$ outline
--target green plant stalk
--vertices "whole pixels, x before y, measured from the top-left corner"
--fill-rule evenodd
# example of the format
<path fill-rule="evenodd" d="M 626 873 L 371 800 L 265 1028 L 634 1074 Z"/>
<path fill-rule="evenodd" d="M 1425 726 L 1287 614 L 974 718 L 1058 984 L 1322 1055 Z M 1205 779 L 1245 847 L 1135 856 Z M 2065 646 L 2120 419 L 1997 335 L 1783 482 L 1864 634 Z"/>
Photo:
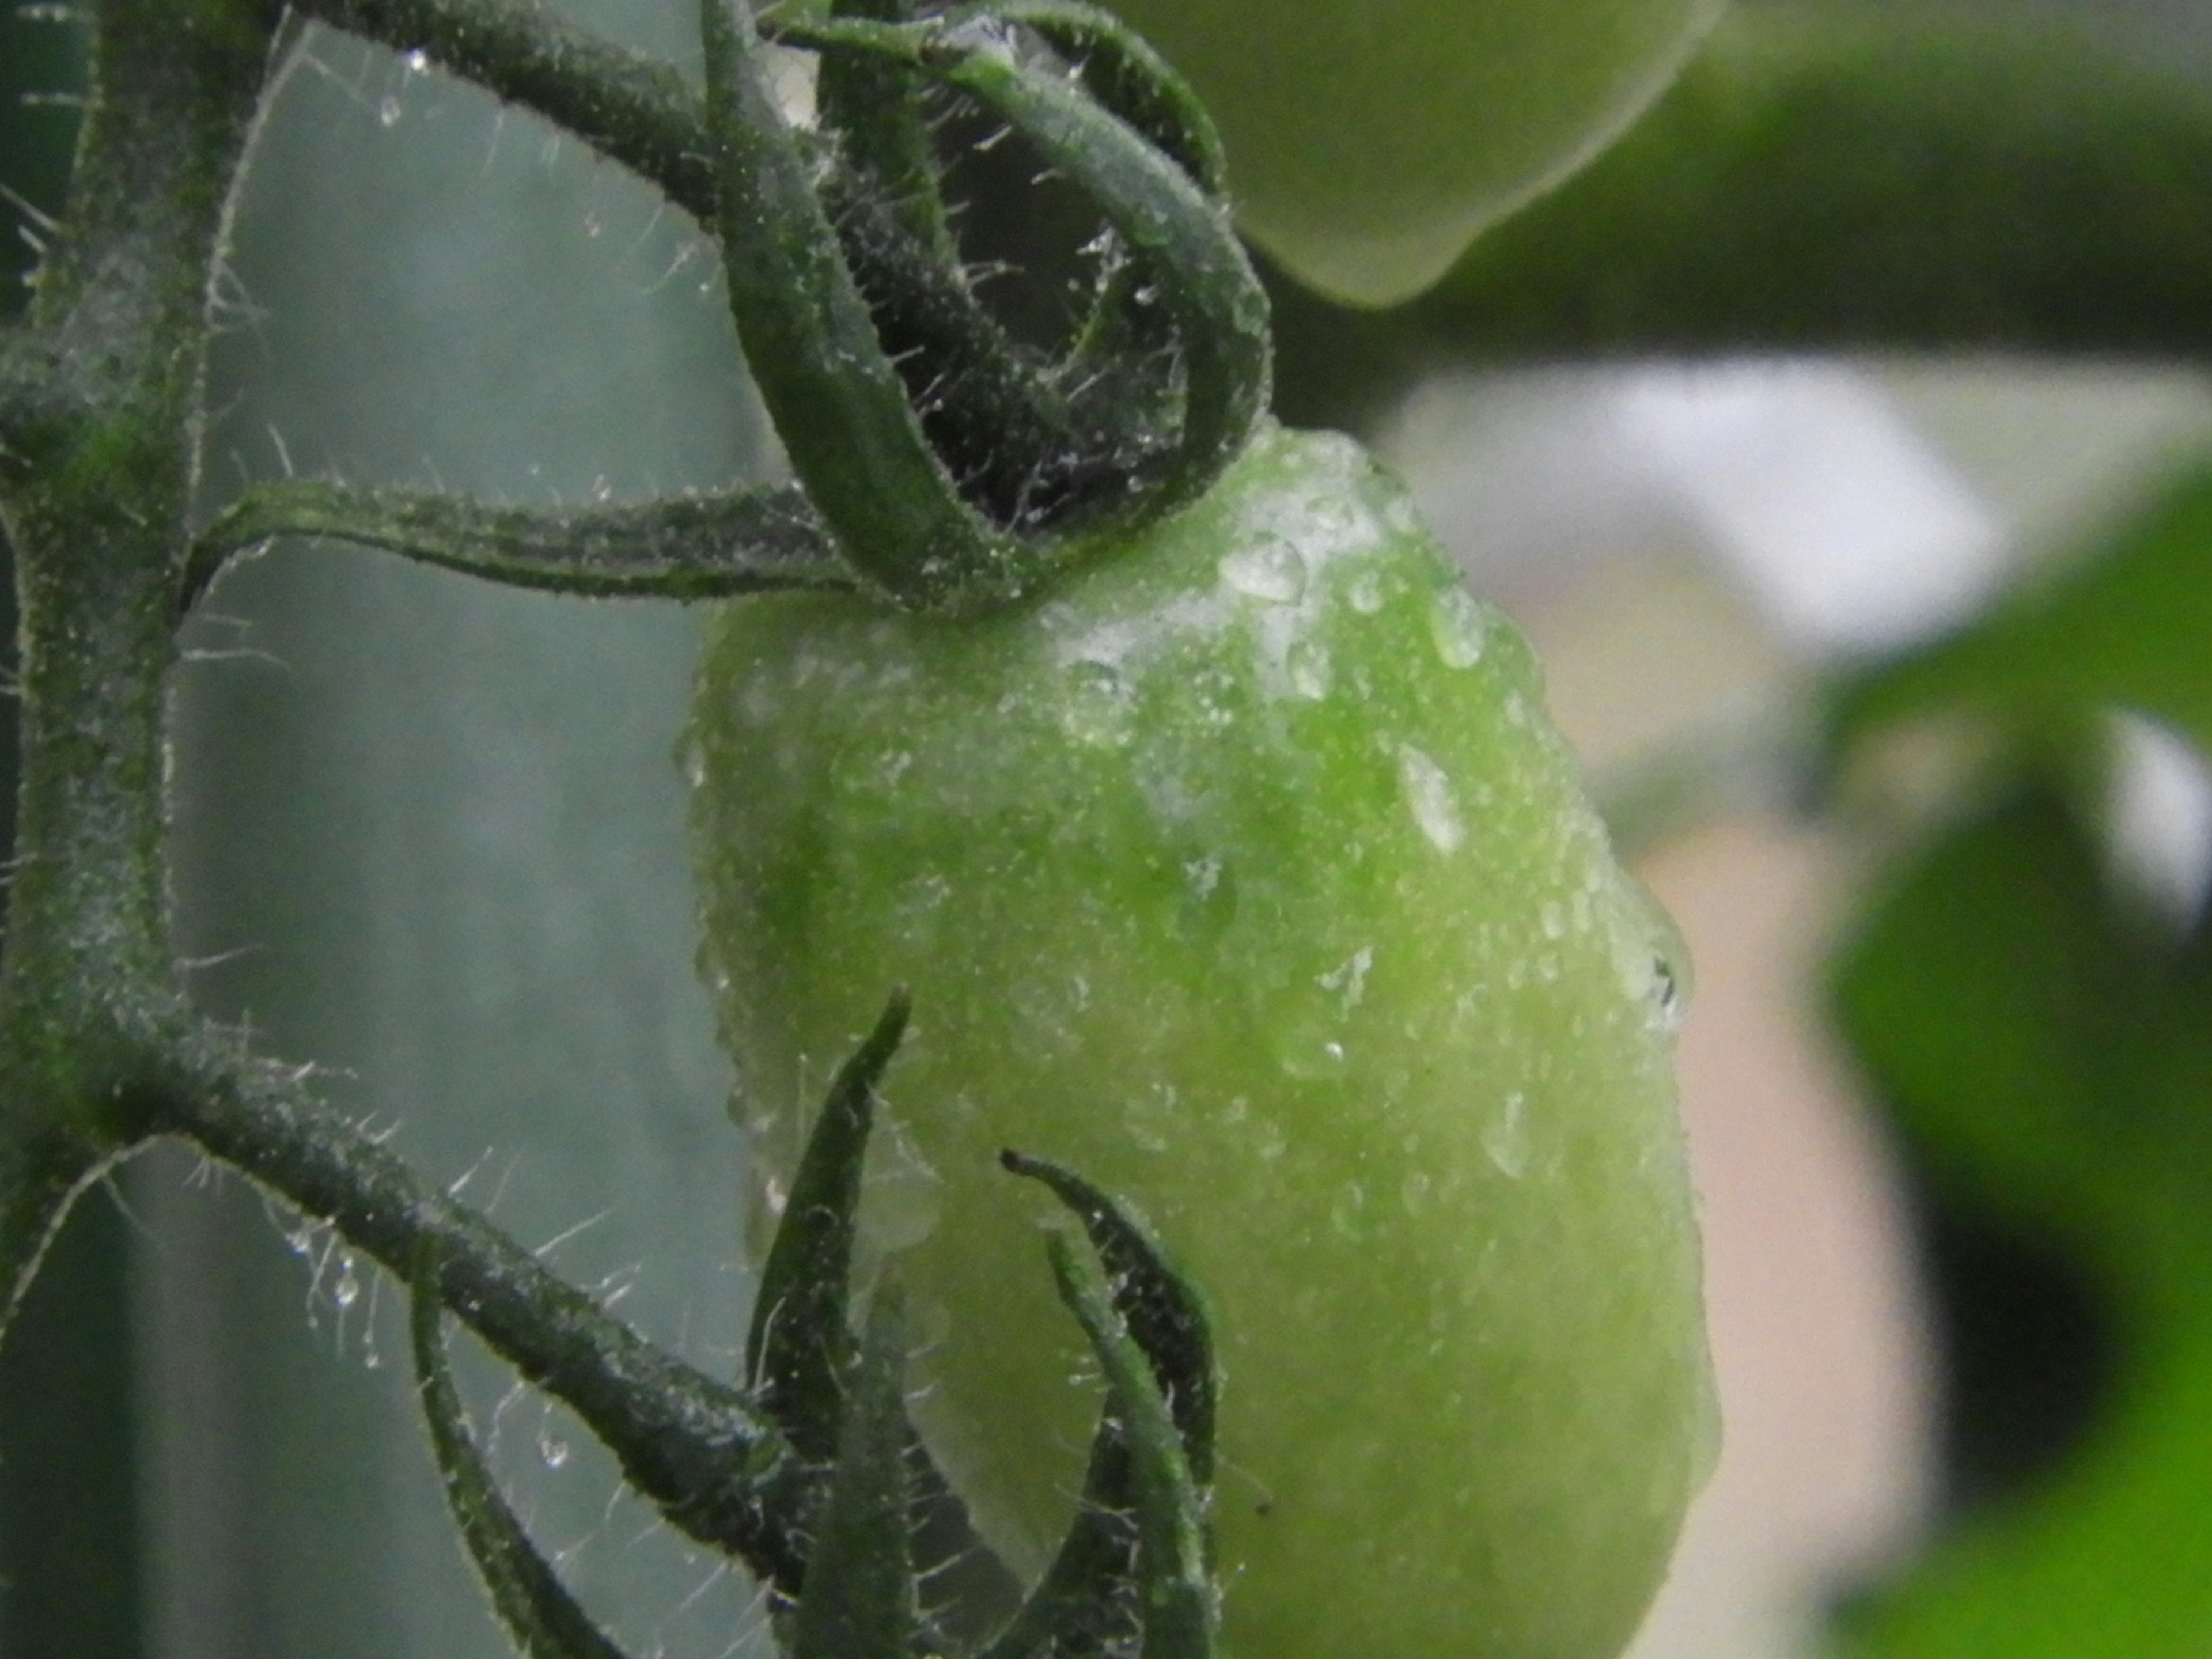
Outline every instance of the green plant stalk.
<path fill-rule="evenodd" d="M 317 1101 L 299 1070 L 255 1061 L 212 1033 L 193 1043 L 194 1076 L 149 1103 L 130 1127 L 136 1135 L 177 1134 L 246 1174 L 411 1283 L 428 1253 L 444 1304 L 531 1382 L 568 1404 L 618 1455 L 631 1482 L 689 1536 L 743 1556 L 765 1576 L 797 1570 L 791 1541 L 764 1520 L 763 1489 L 798 1471 L 787 1468 L 783 1438 L 756 1413 L 747 1395 L 678 1360 L 608 1314 L 470 1208 L 421 1179 L 402 1158 Z"/>
<path fill-rule="evenodd" d="M 198 465 L 210 279 L 222 257 L 232 196 L 283 32 L 276 20 L 231 0 L 110 0 L 95 29 L 94 86 L 68 216 L 41 274 L 27 332 L 10 337 L 10 362 L 44 362 L 46 381 L 4 402 L 0 501 L 17 556 L 22 623 L 23 726 L 18 865 L 0 982 L 0 1264 L 11 1310 L 70 1200 L 112 1161 L 157 1134 L 178 1133 L 249 1173 L 406 1277 L 425 1241 L 437 1246 L 447 1303 L 527 1376 L 568 1401 L 616 1445 L 638 1483 L 680 1526 L 772 1566 L 788 1540 L 760 1537 L 754 1498 L 781 1459 L 781 1441 L 739 1395 L 665 1356 L 313 1098 L 302 1073 L 254 1060 L 189 1009 L 170 938 L 165 786 L 167 679 L 192 566 L 189 514 Z"/>
<path fill-rule="evenodd" d="M 210 275 L 221 256 L 234 177 L 250 138 L 279 24 L 238 0 L 112 0 L 94 27 L 93 84 L 67 216 L 40 276 L 28 323 L 51 375 L 34 408 L 14 407 L 0 468 L 0 509 L 17 555 L 22 681 L 21 770 L 16 867 L 0 982 L 0 1297 L 10 1310 L 70 1197 L 123 1142 L 117 1131 L 135 1103 L 173 1085 L 179 1039 L 191 1027 L 171 951 L 165 849 L 164 718 L 189 508 L 198 469 Z"/>
<path fill-rule="evenodd" d="M 593 597 L 647 595 L 684 599 L 723 597 L 774 589 L 849 590 L 854 584 L 802 492 L 789 487 L 766 486 L 635 504 L 570 511 L 493 507 L 447 493 L 362 489 L 311 479 L 288 479 L 250 489 L 193 538 L 186 574 L 187 601 L 203 593 L 231 556 L 283 537 L 326 538 L 389 550 L 422 562 L 514 586 Z"/>

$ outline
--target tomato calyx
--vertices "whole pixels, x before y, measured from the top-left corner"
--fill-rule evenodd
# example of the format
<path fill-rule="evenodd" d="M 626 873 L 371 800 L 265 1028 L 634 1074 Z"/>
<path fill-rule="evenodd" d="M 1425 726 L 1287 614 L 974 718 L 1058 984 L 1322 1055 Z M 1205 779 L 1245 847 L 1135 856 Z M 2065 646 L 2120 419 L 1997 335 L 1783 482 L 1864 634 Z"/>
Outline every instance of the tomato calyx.
<path fill-rule="evenodd" d="M 880 1273 L 857 1339 L 851 1309 L 862 1166 L 879 1100 L 875 1091 L 904 1033 L 910 1003 L 902 988 L 834 1080 L 802 1153 L 765 1261 L 747 1344 L 746 1373 L 764 1409 L 809 1467 L 809 1478 L 784 1493 L 781 1526 L 807 1544 L 800 1572 L 775 1584 L 787 1608 L 793 1659 L 854 1653 L 967 1652 L 988 1659 L 1108 1650 L 1131 1640 L 1165 1659 L 1200 1659 L 1211 1653 L 1216 1620 L 1206 1534 L 1218 1377 L 1205 1304 L 1141 1221 L 1112 1196 L 1060 1164 L 1007 1150 L 1002 1166 L 1053 1191 L 1081 1225 L 1091 1257 L 1054 1232 L 1047 1250 L 1062 1302 L 1082 1326 L 1107 1382 L 1079 1510 L 1053 1562 L 1027 1598 L 978 1536 L 904 1410 L 904 1301 L 892 1272 Z"/>
<path fill-rule="evenodd" d="M 1218 1376 L 1206 1305 L 1141 1221 L 1117 1200 L 1062 1165 L 1006 1151 L 1000 1164 L 1057 1194 L 1080 1227 L 1088 1253 L 1068 1233 L 1048 1235 L 1046 1251 L 1062 1304 L 1083 1329 L 1106 1385 L 1081 1500 L 1056 1556 L 1029 1593 L 981 1539 L 909 1416 L 906 1377 L 910 1324 L 896 1269 L 877 1267 L 867 1296 L 856 1298 L 855 1249 L 864 1164 L 880 1102 L 876 1091 L 905 1033 L 910 1000 L 902 988 L 836 1076 L 809 1135 L 763 1269 L 744 1359 L 748 1401 L 777 1432 L 742 1484 L 759 1526 L 737 1551 L 766 1585 L 788 1659 L 1050 1659 L 1141 1651 L 1155 1659 L 1212 1659 L 1218 1619 L 1208 1528 Z M 547 1659 L 629 1659 L 575 1598 L 509 1504 L 469 1425 L 445 1348 L 442 1242 L 425 1234 L 409 1270 L 416 1381 L 450 1508 L 465 1547 L 519 1650 Z M 620 1411 L 592 1425 L 625 1464 L 640 1447 Z"/>
<path fill-rule="evenodd" d="M 778 14 L 759 28 L 744 6 L 708 0 L 702 9 L 710 137 L 732 309 L 754 375 L 802 487 L 860 585 L 902 608 L 974 613 L 1027 595 L 1106 532 L 1124 532 L 1198 498 L 1242 449 L 1267 402 L 1270 352 L 1266 300 L 1222 203 L 1218 146 L 1200 106 L 1164 61 L 1109 15 L 1066 0 L 1021 0 L 918 16 L 900 0 L 837 5 L 825 19 Z M 949 88 L 1002 121 L 1086 197 L 1105 222 L 1088 316 L 1057 357 L 1012 347 L 981 314 L 951 234 L 919 102 L 927 84 Z M 793 129 L 775 99 L 763 49 L 768 40 L 821 55 L 820 132 Z M 920 288 L 939 296 L 927 317 L 875 301 Z M 888 261 L 902 280 L 877 282 Z"/>

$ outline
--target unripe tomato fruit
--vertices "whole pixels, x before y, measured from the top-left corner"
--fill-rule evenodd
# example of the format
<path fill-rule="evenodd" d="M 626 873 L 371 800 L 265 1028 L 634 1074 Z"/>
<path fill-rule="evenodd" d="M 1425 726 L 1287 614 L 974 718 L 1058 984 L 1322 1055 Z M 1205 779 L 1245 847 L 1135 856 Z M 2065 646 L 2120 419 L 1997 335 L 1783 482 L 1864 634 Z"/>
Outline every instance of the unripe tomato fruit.
<path fill-rule="evenodd" d="M 1224 1376 L 1216 1514 L 1228 1650 L 1247 1659 L 1595 1659 L 1618 1651 L 1645 1607 L 1715 1443 L 1694 1218 L 1669 1074 L 1676 946 L 1650 902 L 1614 862 L 1515 630 L 1463 589 L 1401 491 L 1346 440 L 1267 429 L 1206 500 L 1088 566 L 1040 603 L 981 622 L 898 615 L 843 597 L 780 596 L 732 604 L 714 623 L 690 743 L 708 971 L 771 1212 L 811 1107 L 896 980 L 913 987 L 916 1024 L 886 1085 L 892 1123 L 872 1152 L 864 1218 L 933 1318 L 922 1424 L 992 1537 L 1034 1565 L 1066 1524 L 1097 1406 L 1076 1326 L 1056 1304 L 1035 1229 L 1053 1202 L 996 1165 L 1006 1146 L 1056 1159 L 1135 1204 L 1212 1301 Z"/>
<path fill-rule="evenodd" d="M 1328 295 L 1353 304 L 1379 306 L 1405 301 L 1434 283 L 1481 228 L 1566 176 L 1612 138 L 1664 88 L 1720 8 L 1717 0 L 1105 0 L 1188 77 L 1221 127 L 1241 225 L 1294 276 Z"/>

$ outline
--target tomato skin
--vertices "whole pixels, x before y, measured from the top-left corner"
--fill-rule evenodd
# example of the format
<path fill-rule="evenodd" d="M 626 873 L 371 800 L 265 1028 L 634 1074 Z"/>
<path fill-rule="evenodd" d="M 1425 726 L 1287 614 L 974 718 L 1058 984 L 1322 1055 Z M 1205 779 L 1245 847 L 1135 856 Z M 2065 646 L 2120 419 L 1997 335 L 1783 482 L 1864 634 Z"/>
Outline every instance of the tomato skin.
<path fill-rule="evenodd" d="M 1294 276 L 1332 298 L 1360 306 L 1397 304 L 1432 285 L 1482 228 L 1566 176 L 1612 138 L 1663 88 L 1720 9 L 1719 0 L 1107 0 L 1190 80 L 1223 131 L 1241 225 Z"/>
<path fill-rule="evenodd" d="M 1018 613 L 973 622 L 891 614 L 843 598 L 784 596 L 733 604 L 714 625 L 690 742 L 708 971 L 764 1181 L 790 1170 L 809 1107 L 895 980 L 915 988 L 916 1025 L 886 1085 L 894 1130 L 872 1154 L 866 1220 L 938 1320 L 923 1424 L 992 1535 L 1034 1565 L 1065 1524 L 1096 1407 L 1074 1325 L 1055 1304 L 1035 1230 L 1052 1204 L 995 1166 L 1001 1146 L 1054 1158 L 1135 1203 L 1211 1297 L 1224 1372 L 1217 1521 L 1229 1650 L 1259 1659 L 1422 1653 L 1444 1659 L 1599 1659 L 1626 1643 L 1652 1591 L 1714 1442 L 1694 1219 L 1672 1092 L 1664 936 L 1581 794 L 1573 763 L 1542 715 L 1535 665 L 1510 624 L 1468 597 L 1399 489 L 1346 441 L 1266 430 L 1210 497 Z"/>

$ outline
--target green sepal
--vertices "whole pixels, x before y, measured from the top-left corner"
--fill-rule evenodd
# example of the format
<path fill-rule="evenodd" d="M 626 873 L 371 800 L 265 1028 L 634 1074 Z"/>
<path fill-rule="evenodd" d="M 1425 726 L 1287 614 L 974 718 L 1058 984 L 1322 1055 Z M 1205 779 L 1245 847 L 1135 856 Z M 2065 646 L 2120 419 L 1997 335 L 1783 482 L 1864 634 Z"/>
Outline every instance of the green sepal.
<path fill-rule="evenodd" d="M 1271 384 L 1268 307 L 1266 295 L 1229 222 L 1228 209 L 1138 130 L 1052 69 L 1024 59 L 1011 46 L 1009 21 L 986 9 L 906 26 L 836 19 L 779 23 L 779 38 L 819 51 L 865 52 L 911 64 L 969 94 L 1018 131 L 1041 157 L 1082 190 L 1124 243 L 1176 331 L 1183 374 L 1183 410 L 1179 434 L 1163 460 L 1133 453 L 1127 465 L 1140 487 L 1115 523 L 1127 526 L 1164 514 L 1201 495 L 1242 449 L 1267 405 Z"/>
<path fill-rule="evenodd" d="M 1099 103 L 1175 162 L 1208 197 L 1227 196 L 1227 162 L 1218 130 L 1194 90 L 1146 40 L 1109 11 L 1078 0 L 1010 0 L 1010 3 L 971 7 L 969 12 L 1031 30 L 1073 64 Z"/>
<path fill-rule="evenodd" d="M 1046 1242 L 1060 1297 L 1083 1326 L 1105 1373 L 1107 1398 L 1102 1432 L 1115 1436 L 1127 1449 L 1137 1544 L 1134 1587 L 1142 1659 L 1208 1659 L 1212 1649 L 1219 1608 L 1207 1558 L 1204 1497 L 1184 1452 L 1182 1437 L 1146 1355 L 1132 1334 L 1097 1270 L 1060 1234 L 1051 1234 Z"/>
<path fill-rule="evenodd" d="M 746 1377 L 801 1458 L 825 1463 L 835 1455 L 843 1419 L 845 1379 L 854 1356 L 848 1317 L 850 1271 L 865 1160 L 879 1083 L 903 1036 L 911 1005 L 906 990 L 896 989 L 871 1034 L 838 1070 L 810 1136 L 763 1267 L 746 1341 Z"/>
<path fill-rule="evenodd" d="M 1000 1155 L 1004 1168 L 1045 1184 L 1079 1218 L 1103 1267 L 1115 1310 L 1152 1365 L 1153 1376 L 1175 1420 L 1194 1479 L 1202 1486 L 1212 1481 L 1219 1374 L 1212 1340 L 1210 1315 L 1201 1292 L 1178 1268 L 1141 1217 L 1082 1176 L 1050 1161 L 1008 1149 Z"/>
<path fill-rule="evenodd" d="M 1145 1474 L 1160 1459 L 1138 1443 L 1145 1412 L 1133 1418 L 1115 1391 L 1115 1362 L 1107 1360 L 1109 1403 L 1093 1443 L 1079 1510 L 1054 1559 L 1016 1617 L 984 1652 L 983 1659 L 1081 1659 L 1126 1651 L 1135 1636 L 1170 1644 L 1158 1651 L 1188 1654 L 1191 1632 L 1202 1628 L 1211 1640 L 1211 1591 L 1192 1604 L 1170 1585 L 1169 1615 L 1156 1632 L 1146 1620 L 1160 1561 L 1188 1565 L 1181 1551 L 1192 1540 L 1200 1579 L 1205 1577 L 1204 1489 L 1211 1476 L 1218 1378 L 1205 1304 L 1139 1218 L 1087 1180 L 1053 1163 L 1009 1151 L 1000 1155 L 1005 1168 L 1046 1184 L 1079 1218 L 1104 1270 L 1105 1317 L 1121 1335 L 1121 1352 L 1140 1357 L 1146 1393 L 1171 1426 L 1180 1473 Z M 1054 1261 L 1063 1295 L 1097 1344 L 1094 1323 L 1071 1297 L 1081 1286 L 1056 1239 Z M 1162 1491 L 1183 1509 L 1170 1516 L 1156 1515 Z"/>
<path fill-rule="evenodd" d="M 912 1541 L 908 1450 L 912 1432 L 903 1405 L 906 1328 L 902 1295 L 888 1278 L 876 1291 L 856 1364 L 846 1378 L 850 1387 L 837 1436 L 836 1471 L 813 1536 L 802 1589 L 788 1628 L 790 1659 L 915 1659 L 921 1631 Z"/>
<path fill-rule="evenodd" d="M 449 1508 L 495 1613 L 525 1659 L 627 1659 L 627 1656 L 585 1612 L 537 1548 L 504 1498 L 474 1442 L 449 1367 L 444 1341 L 435 1253 L 426 1249 L 418 1255 L 412 1290 L 410 1325 L 418 1389 Z"/>
<path fill-rule="evenodd" d="M 1007 602 L 1030 586 L 1040 568 L 1027 549 L 992 526 L 966 502 L 929 443 L 899 374 L 884 348 L 815 185 L 823 164 L 780 112 L 748 0 L 701 0 L 707 127 L 718 189 L 715 230 L 723 248 L 730 307 L 749 367 L 795 472 L 855 573 L 893 604 L 932 611 L 977 610 Z"/>
<path fill-rule="evenodd" d="M 957 268 L 960 257 L 949 222 L 921 98 L 922 77 L 913 69 L 879 58 L 840 53 L 822 58 L 817 86 L 817 112 L 820 123 L 840 136 L 842 161 L 866 177 L 882 204 L 939 265 Z M 914 16 L 914 0 L 833 0 L 835 16 L 902 24 Z"/>
<path fill-rule="evenodd" d="M 1102 1422 L 1093 1443 L 1078 1510 L 1054 1558 L 1012 1620 L 983 1651 L 980 1659 L 1090 1659 L 1125 1650 L 1139 1629 L 1133 1588 L 1137 1563 L 1138 1536 L 1132 1513 L 1135 1504 L 1131 1452 L 1111 1420 Z"/>

